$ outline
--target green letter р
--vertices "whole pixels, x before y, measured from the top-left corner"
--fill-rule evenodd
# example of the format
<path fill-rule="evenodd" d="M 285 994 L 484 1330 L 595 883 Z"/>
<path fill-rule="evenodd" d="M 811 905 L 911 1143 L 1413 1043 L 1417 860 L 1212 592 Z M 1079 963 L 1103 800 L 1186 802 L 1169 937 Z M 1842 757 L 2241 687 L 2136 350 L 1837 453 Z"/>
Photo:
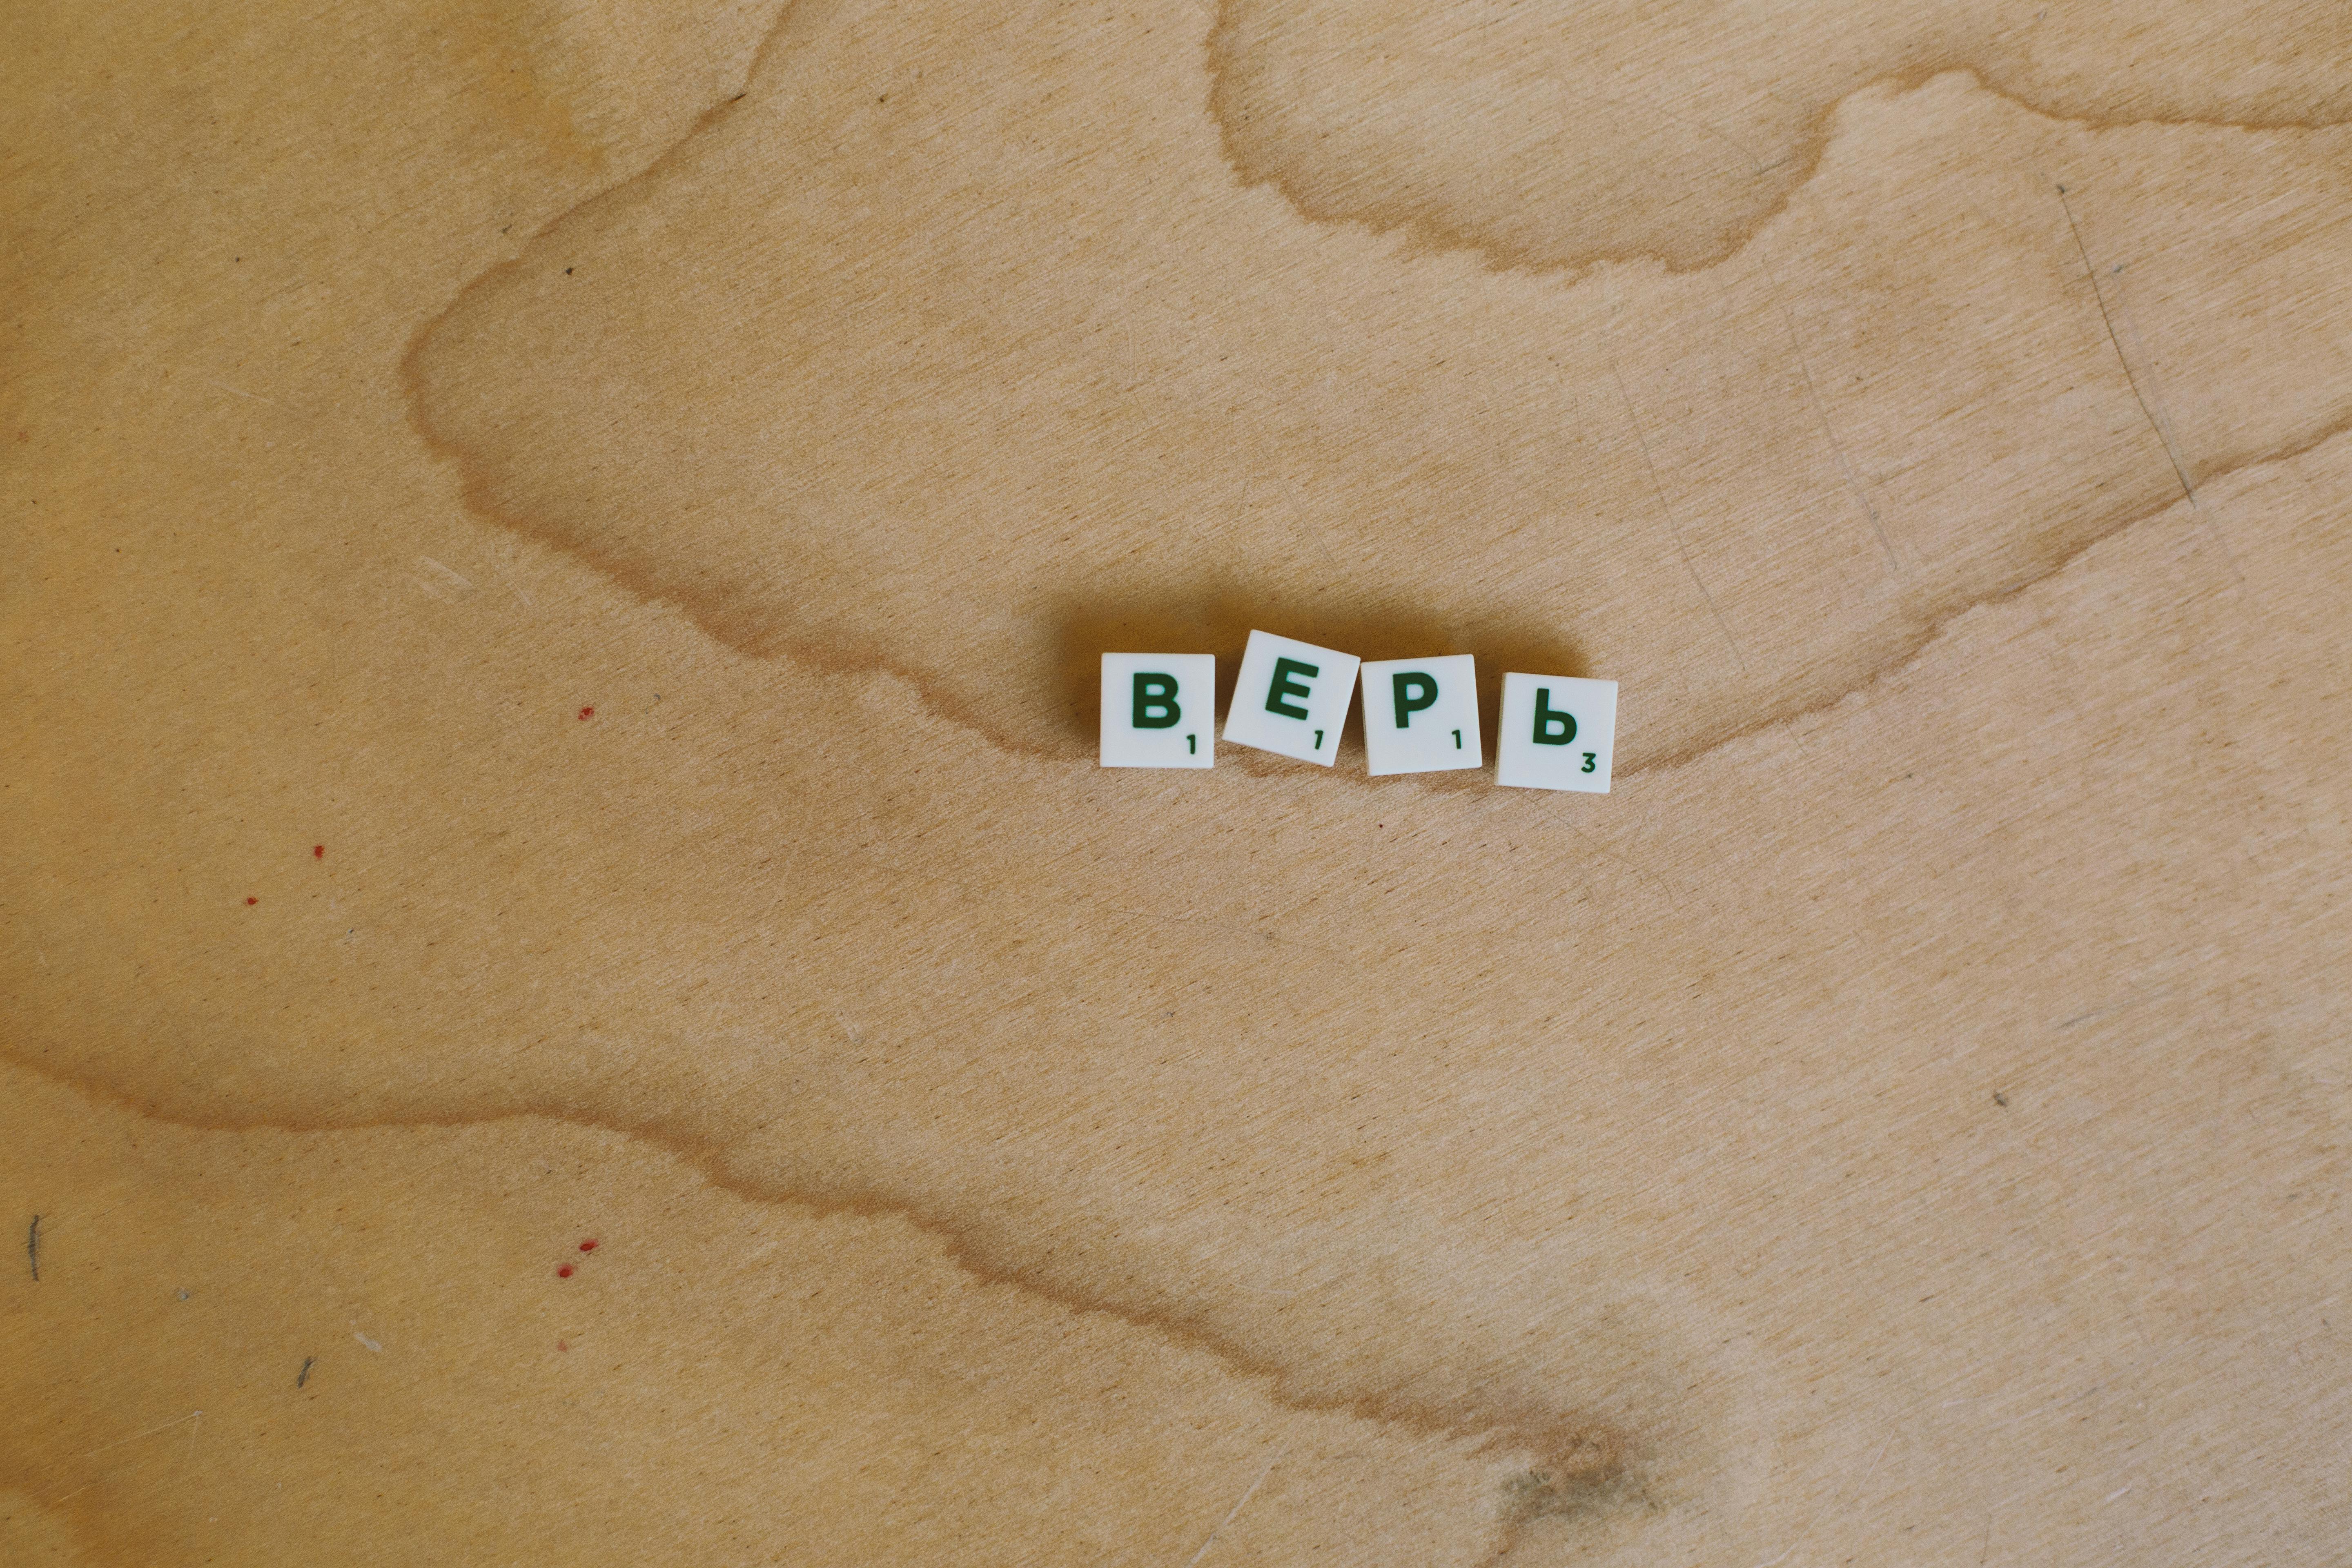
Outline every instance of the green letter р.
<path fill-rule="evenodd" d="M 1433 706 L 1438 697 L 1438 684 L 1431 675 L 1420 672 L 1401 672 L 1392 677 L 1393 704 L 1397 729 L 1408 728 L 1412 713 Z"/>

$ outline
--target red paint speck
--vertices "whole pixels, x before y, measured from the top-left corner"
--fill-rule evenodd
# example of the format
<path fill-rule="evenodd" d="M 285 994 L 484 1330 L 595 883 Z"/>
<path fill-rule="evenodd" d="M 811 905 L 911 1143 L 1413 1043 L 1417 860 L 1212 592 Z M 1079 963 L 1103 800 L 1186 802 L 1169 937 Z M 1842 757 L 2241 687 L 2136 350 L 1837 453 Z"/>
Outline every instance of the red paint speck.
<path fill-rule="evenodd" d="M 249 896 L 245 900 L 246 905 L 252 906 L 257 904 L 257 898 Z"/>
<path fill-rule="evenodd" d="M 567 1342 L 559 1340 L 556 1347 L 559 1352 L 568 1352 L 569 1347 Z"/>
<path fill-rule="evenodd" d="M 584 721 L 593 719 L 595 710 L 593 706 L 581 708 L 579 714 L 579 719 Z"/>
<path fill-rule="evenodd" d="M 572 1266 L 567 1264 L 559 1268 L 557 1271 L 559 1278 L 568 1279 L 572 1277 L 574 1271 Z"/>
<path fill-rule="evenodd" d="M 582 1241 L 579 1246 L 579 1250 L 584 1253 L 593 1251 L 599 1244 L 593 1238 Z"/>
<path fill-rule="evenodd" d="M 314 858 L 323 859 L 325 849 L 324 845 L 314 845 L 313 849 Z"/>

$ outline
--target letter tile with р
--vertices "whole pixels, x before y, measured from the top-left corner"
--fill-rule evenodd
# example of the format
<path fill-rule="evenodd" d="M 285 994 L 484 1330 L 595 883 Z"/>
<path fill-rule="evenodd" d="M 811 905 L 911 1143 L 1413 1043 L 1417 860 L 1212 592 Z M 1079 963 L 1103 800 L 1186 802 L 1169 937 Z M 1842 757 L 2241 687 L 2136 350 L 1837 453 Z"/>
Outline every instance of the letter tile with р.
<path fill-rule="evenodd" d="M 1419 659 L 1367 662 L 1361 668 L 1368 773 L 1371 775 L 1477 768 L 1483 764 L 1474 657 L 1464 655 Z"/>
<path fill-rule="evenodd" d="M 1504 786 L 1609 793 L 1618 688 L 1614 681 L 1507 672 L 1499 720 L 1497 784 Z"/>
<path fill-rule="evenodd" d="M 1108 767 L 1209 768 L 1213 764 L 1215 663 L 1214 655 L 1105 653 L 1101 657 L 1100 764 Z"/>
<path fill-rule="evenodd" d="M 1360 660 L 1354 656 L 1255 630 L 1249 635 L 1223 733 L 1227 741 L 1327 766 L 1334 762 L 1340 732 L 1353 698 Z"/>

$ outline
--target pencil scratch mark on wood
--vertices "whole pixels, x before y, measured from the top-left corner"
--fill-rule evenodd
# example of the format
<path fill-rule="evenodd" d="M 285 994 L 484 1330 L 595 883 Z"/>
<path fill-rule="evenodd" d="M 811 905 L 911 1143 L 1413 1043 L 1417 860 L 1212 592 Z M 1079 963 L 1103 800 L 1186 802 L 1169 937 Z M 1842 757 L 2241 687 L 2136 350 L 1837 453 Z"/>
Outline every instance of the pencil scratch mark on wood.
<path fill-rule="evenodd" d="M 1859 1477 L 1849 1477 L 1813 1513 L 1797 1537 L 1782 1552 L 1760 1564 L 1758 1568 L 1775 1568 L 1798 1550 L 1826 1514 L 1843 1499 L 1848 1490 L 1865 1483 L 1885 1456 L 1895 1434 L 1890 1432 L 1883 1441 L 1869 1465 Z"/>
<path fill-rule="evenodd" d="M 1767 263 L 1762 269 L 1784 322 L 1811 405 L 1820 424 L 1849 494 L 1864 514 L 1891 572 L 1899 571 L 1899 563 L 1878 511 L 1866 492 L 1833 428 L 1825 403 L 1820 393 L 1791 311 L 1781 290 L 1778 277 Z"/>
<path fill-rule="evenodd" d="M 1233 1522 L 1262 1486 L 1281 1457 L 1281 1451 L 1277 1449 L 1244 1492 L 1202 1542 L 1199 1549 L 1188 1562 L 1187 1568 L 1195 1568 L 1208 1554 L 1219 1533 Z"/>
<path fill-rule="evenodd" d="M 2120 1011 L 2141 1005 L 2176 993 L 2179 986 L 2167 986 L 2090 1009 L 2069 1017 L 2054 1026 L 2060 1030 L 2071 1028 L 2085 1022 Z"/>
<path fill-rule="evenodd" d="M 1685 536 L 1664 489 L 1645 434 L 1612 346 L 1609 360 L 1611 374 L 1633 433 L 1649 487 L 1676 543 L 1681 562 L 1731 651 L 1738 668 L 1745 675 L 1748 665 L 1729 626 L 1695 564 Z"/>
<path fill-rule="evenodd" d="M 2063 184 L 2053 183 L 2108 338 L 2136 400 L 2168 457 L 2185 498 L 2220 546 L 2240 587 L 2246 585 L 2243 574 L 2226 540 L 2207 513 L 2168 425 L 2151 400 L 2152 366 L 2145 371 L 2135 366 L 2133 357 L 2126 352 L 2116 323 Z"/>
<path fill-rule="evenodd" d="M 286 412 L 285 405 L 269 397 L 246 391 L 211 378 L 199 375 L 199 379 L 215 389 L 240 398 L 257 402 Z"/>
<path fill-rule="evenodd" d="M 186 1415 L 171 1419 L 86 1452 L 81 1458 L 93 1458 L 169 1430 L 184 1423 L 191 1425 L 191 1449 L 192 1453 L 194 1424 L 201 1418 L 202 1412 L 199 1408 Z M 51 1500 L 47 1506 L 55 1508 L 100 1484 L 105 1479 L 102 1475 Z"/>
<path fill-rule="evenodd" d="M 1965 616 L 2013 601 L 2078 565 L 2097 546 L 2160 520 L 2179 500 L 2153 511 L 2128 519 L 2083 542 L 2064 556 L 2013 584 L 1939 615 L 1921 632 L 1910 650 L 1880 665 L 1853 685 L 1823 700 L 1711 737 L 1695 744 L 1618 771 L 1621 777 L 1684 767 L 1744 740 L 1776 731 L 1793 732 L 1802 721 L 1822 715 L 1918 664 Z M 2304 438 L 2233 464 L 2211 476 L 2215 480 L 2292 462 L 2352 433 L 2352 418 L 2331 422 Z"/>

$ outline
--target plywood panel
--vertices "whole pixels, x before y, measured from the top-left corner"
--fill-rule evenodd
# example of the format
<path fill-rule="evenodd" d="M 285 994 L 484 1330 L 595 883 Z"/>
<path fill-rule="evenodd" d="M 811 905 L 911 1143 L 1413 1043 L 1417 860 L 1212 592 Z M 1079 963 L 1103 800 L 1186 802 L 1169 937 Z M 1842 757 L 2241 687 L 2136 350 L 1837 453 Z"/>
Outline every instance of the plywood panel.
<path fill-rule="evenodd" d="M 0 1543 L 26 1561 L 1790 1563 L 2331 1563 L 2347 1534 L 2347 1376 L 2336 1330 L 2347 1125 L 2345 613 L 2352 606 L 2352 34 L 2318 6 L 1458 6 L 411 4 L 330 11 L 252 4 L 25 12 L 9 28 L 5 779 L 0 924 L 11 1275 Z M 1606 797 L 1502 790 L 1475 773 L 1381 778 L 1229 750 L 1209 773 L 1097 770 L 1092 669 L 1106 648 L 1237 653 L 1253 626 L 1378 658 L 1474 653 L 1489 690 L 1507 668 L 1620 681 L 1618 776 Z"/>

